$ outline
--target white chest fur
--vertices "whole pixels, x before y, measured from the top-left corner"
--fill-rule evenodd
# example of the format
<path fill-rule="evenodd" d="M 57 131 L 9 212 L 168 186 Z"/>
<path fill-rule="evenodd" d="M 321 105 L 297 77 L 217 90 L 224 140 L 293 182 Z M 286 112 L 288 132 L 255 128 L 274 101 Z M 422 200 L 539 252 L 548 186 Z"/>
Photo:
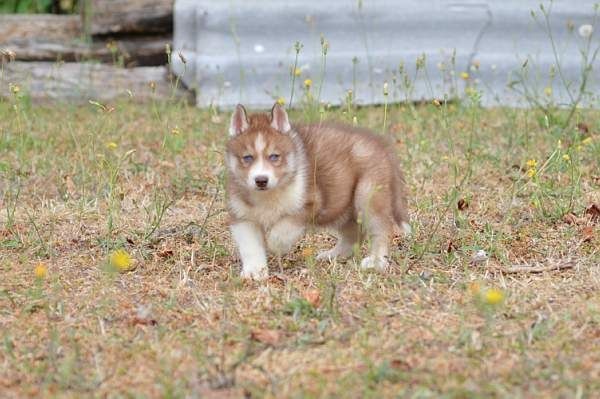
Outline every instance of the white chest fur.
<path fill-rule="evenodd" d="M 264 192 L 260 191 L 250 193 L 250 204 L 235 196 L 230 198 L 230 205 L 233 212 L 238 218 L 249 220 L 257 223 L 267 230 L 283 217 L 297 213 L 303 208 L 306 196 L 305 176 L 300 172 L 294 178 L 292 183 L 282 188 Z"/>

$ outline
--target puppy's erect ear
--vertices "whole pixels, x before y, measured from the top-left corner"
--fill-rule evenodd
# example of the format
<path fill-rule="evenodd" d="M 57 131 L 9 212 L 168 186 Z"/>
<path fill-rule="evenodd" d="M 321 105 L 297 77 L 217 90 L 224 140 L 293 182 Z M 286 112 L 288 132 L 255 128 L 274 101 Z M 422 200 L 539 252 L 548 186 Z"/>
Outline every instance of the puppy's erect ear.
<path fill-rule="evenodd" d="M 277 103 L 273 107 L 271 113 L 271 127 L 278 131 L 282 133 L 288 133 L 291 129 L 287 113 L 283 107 Z"/>
<path fill-rule="evenodd" d="M 249 125 L 245 108 L 240 104 L 238 104 L 235 109 L 231 117 L 230 125 L 229 130 L 230 137 L 234 137 L 242 133 L 248 129 Z"/>

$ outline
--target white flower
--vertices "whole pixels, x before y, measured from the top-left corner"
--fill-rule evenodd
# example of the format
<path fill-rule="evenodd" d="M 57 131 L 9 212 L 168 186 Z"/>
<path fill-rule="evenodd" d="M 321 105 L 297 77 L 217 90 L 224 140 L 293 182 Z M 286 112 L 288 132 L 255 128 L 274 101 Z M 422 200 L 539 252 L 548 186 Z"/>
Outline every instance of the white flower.
<path fill-rule="evenodd" d="M 261 44 L 255 44 L 254 47 L 254 51 L 257 53 L 263 53 L 265 51 L 265 47 Z"/>
<path fill-rule="evenodd" d="M 581 25 L 578 30 L 579 35 L 583 38 L 588 38 L 592 35 L 593 31 L 593 26 L 589 24 L 583 24 L 585 25 Z"/>

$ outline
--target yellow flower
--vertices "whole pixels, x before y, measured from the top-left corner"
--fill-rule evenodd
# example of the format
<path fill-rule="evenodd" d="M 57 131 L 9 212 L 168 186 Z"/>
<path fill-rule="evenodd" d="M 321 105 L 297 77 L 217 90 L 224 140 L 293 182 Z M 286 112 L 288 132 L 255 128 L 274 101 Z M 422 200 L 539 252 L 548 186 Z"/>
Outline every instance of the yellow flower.
<path fill-rule="evenodd" d="M 439 107 L 440 105 L 441 107 L 441 103 L 438 99 L 434 99 L 432 102 L 434 105 Z"/>
<path fill-rule="evenodd" d="M 18 94 L 20 92 L 20 88 L 19 85 L 13 84 L 11 83 L 9 86 L 10 89 L 13 94 Z"/>
<path fill-rule="evenodd" d="M 106 144 L 106 148 L 110 150 L 113 150 L 117 148 L 119 146 L 114 142 L 107 142 Z"/>
<path fill-rule="evenodd" d="M 110 256 L 110 264 L 120 272 L 124 272 L 128 271 L 132 269 L 133 261 L 132 257 L 124 250 L 120 249 L 113 252 Z"/>
<path fill-rule="evenodd" d="M 293 72 L 295 76 L 300 76 L 302 72 L 300 68 L 295 68 Z"/>
<path fill-rule="evenodd" d="M 527 172 L 528 177 L 533 178 L 537 173 L 536 169 L 534 168 L 530 168 L 532 169 L 528 169 Z"/>
<path fill-rule="evenodd" d="M 302 253 L 301 253 L 304 258 L 308 258 L 313 256 L 315 251 L 313 247 L 305 247 L 304 249 L 303 247 Z"/>
<path fill-rule="evenodd" d="M 557 148 L 562 149 L 562 141 L 559 139 L 557 142 Z"/>
<path fill-rule="evenodd" d="M 469 78 L 469 74 L 466 72 L 462 72 L 460 75 L 460 77 L 464 80 L 468 80 Z"/>
<path fill-rule="evenodd" d="M 544 94 L 549 97 L 552 95 L 553 91 L 551 87 L 546 87 L 544 90 Z"/>
<path fill-rule="evenodd" d="M 483 297 L 484 300 L 486 304 L 492 305 L 496 305 L 500 303 L 504 300 L 504 293 L 500 290 L 495 288 L 491 288 L 486 291 Z"/>
<path fill-rule="evenodd" d="M 310 88 L 312 85 L 312 80 L 310 79 L 305 79 L 304 82 L 304 86 L 308 88 Z"/>
<path fill-rule="evenodd" d="M 171 130 L 171 134 L 175 136 L 179 136 L 180 134 L 180 130 L 176 127 Z"/>
<path fill-rule="evenodd" d="M 282 97 L 280 97 L 276 100 L 277 104 L 278 104 L 282 106 L 285 104 L 285 99 Z"/>
<path fill-rule="evenodd" d="M 563 160 L 568 161 L 570 160 L 570 156 L 567 154 L 565 154 L 562 156 Z"/>
<path fill-rule="evenodd" d="M 43 263 L 41 262 L 37 264 L 34 269 L 34 274 L 37 279 L 44 279 L 47 275 L 47 266 Z"/>
<path fill-rule="evenodd" d="M 537 160 L 533 159 L 531 159 L 527 161 L 526 164 L 529 168 L 533 168 L 537 167 Z"/>
<path fill-rule="evenodd" d="M 592 141 L 592 137 L 588 137 L 584 139 L 583 139 L 581 143 L 585 145 L 587 145 L 591 143 Z"/>

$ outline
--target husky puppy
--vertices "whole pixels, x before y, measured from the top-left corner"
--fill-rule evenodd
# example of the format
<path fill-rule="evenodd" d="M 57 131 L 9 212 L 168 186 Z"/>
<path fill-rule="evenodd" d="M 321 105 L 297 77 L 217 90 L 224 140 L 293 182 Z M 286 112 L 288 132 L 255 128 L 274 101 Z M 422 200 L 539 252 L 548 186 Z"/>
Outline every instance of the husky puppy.
<path fill-rule="evenodd" d="M 396 224 L 406 232 L 410 231 L 403 176 L 392 148 L 383 138 L 363 129 L 328 123 L 291 126 L 285 109 L 276 103 L 269 114 L 248 114 L 242 105 L 237 106 L 231 117 L 226 155 L 228 174 L 228 197 L 231 220 L 230 228 L 242 261 L 242 278 L 263 279 L 268 277 L 267 250 L 277 255 L 287 253 L 304 234 L 307 228 L 314 227 L 332 230 L 337 237 L 337 244 L 331 249 L 319 254 L 317 259 L 329 260 L 352 255 L 354 243 L 360 242 L 363 232 L 367 234 L 371 251 L 361 262 L 362 267 L 383 270 L 388 266 L 388 245 Z"/>

